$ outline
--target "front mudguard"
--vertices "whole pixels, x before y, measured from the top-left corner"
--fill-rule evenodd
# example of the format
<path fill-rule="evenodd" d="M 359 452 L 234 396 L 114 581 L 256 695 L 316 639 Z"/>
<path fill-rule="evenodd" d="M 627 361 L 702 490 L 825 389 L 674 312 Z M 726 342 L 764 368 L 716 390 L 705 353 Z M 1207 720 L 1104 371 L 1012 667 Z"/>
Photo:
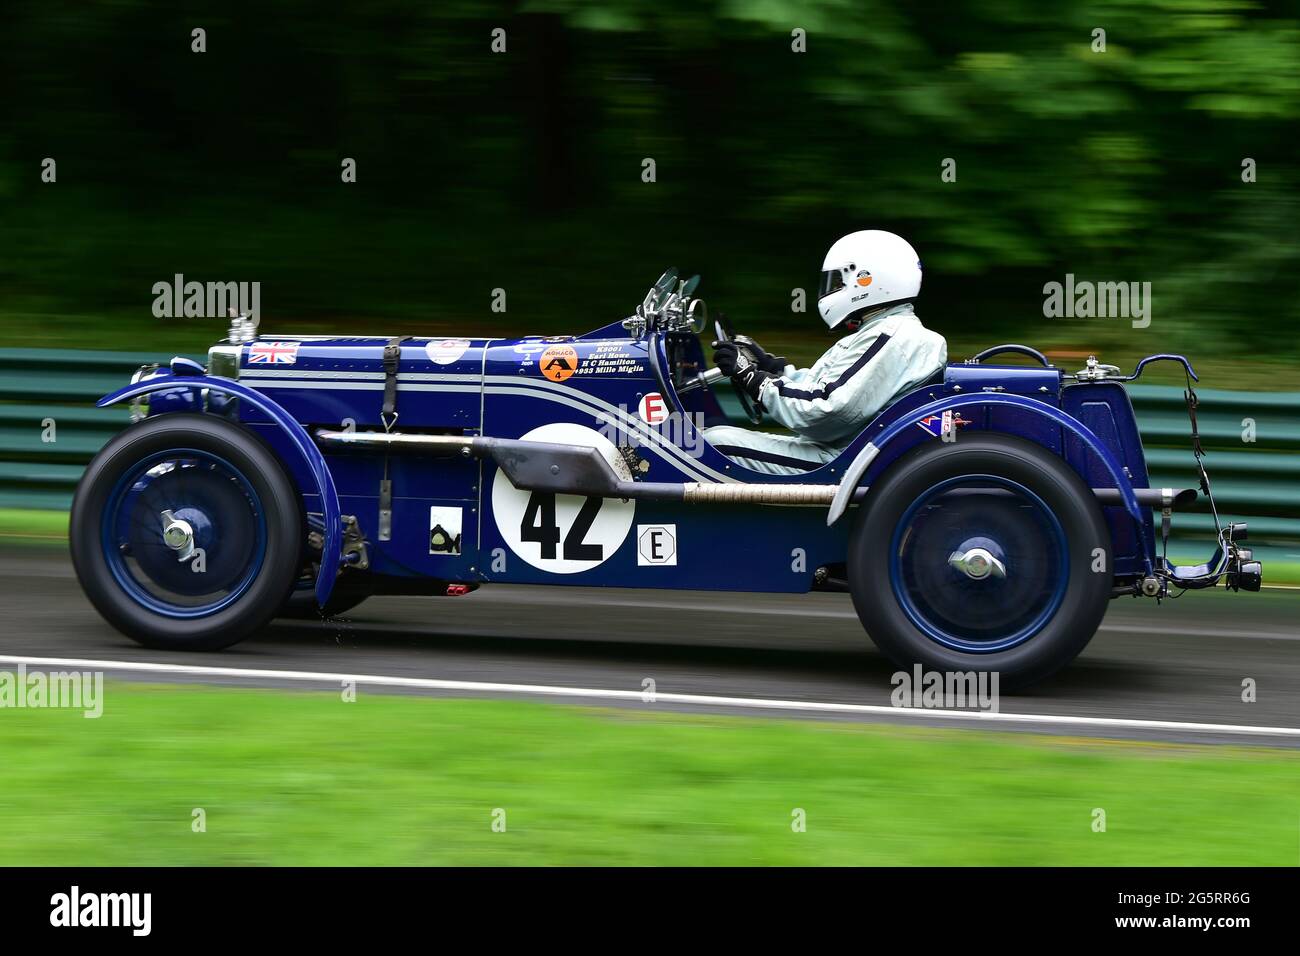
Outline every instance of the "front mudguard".
<path fill-rule="evenodd" d="M 338 570 L 343 560 L 342 551 L 343 532 L 338 494 L 323 455 L 303 427 L 279 405 L 257 392 L 232 380 L 205 375 L 197 364 L 187 360 L 174 360 L 171 365 L 145 380 L 124 387 L 103 397 L 96 403 L 98 407 L 105 407 L 162 390 L 190 387 L 197 395 L 201 389 L 240 399 L 267 416 L 289 437 L 300 458 L 300 462 L 311 475 L 321 502 L 325 531 L 321 568 L 315 587 L 316 600 L 320 607 L 325 607 L 333 591 Z M 334 555 L 333 562 L 325 558 Z"/>

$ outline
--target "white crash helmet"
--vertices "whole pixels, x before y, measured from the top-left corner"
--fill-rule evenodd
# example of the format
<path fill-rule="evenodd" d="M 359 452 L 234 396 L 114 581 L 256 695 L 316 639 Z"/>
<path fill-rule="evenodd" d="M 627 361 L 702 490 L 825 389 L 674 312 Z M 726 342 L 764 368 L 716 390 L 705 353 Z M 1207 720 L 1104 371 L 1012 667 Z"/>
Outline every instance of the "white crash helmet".
<path fill-rule="evenodd" d="M 879 230 L 863 230 L 844 236 L 832 245 L 823 262 L 818 300 L 819 313 L 830 329 L 834 329 L 846 320 L 889 303 L 913 298 L 918 295 L 921 285 L 921 264 L 913 247 L 897 234 Z"/>

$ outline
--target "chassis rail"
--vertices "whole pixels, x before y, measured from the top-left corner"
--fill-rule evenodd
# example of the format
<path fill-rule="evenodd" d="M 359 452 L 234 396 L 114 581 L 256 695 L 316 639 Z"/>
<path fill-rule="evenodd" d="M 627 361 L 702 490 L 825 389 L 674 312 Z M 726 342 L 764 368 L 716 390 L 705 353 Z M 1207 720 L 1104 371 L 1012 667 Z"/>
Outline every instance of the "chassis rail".
<path fill-rule="evenodd" d="M 583 446 L 470 436 L 324 430 L 314 432 L 315 440 L 327 450 L 377 450 L 431 457 L 461 457 L 493 460 L 521 490 L 611 498 L 709 503 L 809 505 L 831 505 L 840 489 L 839 484 L 749 483 L 647 482 L 622 479 L 596 449 Z M 1197 499 L 1196 489 L 1132 489 L 1140 506 L 1183 511 Z M 1124 506 L 1123 494 L 1117 488 L 1094 488 L 1093 492 L 1102 506 Z M 869 489 L 864 486 L 854 489 L 853 502 L 861 501 Z"/>

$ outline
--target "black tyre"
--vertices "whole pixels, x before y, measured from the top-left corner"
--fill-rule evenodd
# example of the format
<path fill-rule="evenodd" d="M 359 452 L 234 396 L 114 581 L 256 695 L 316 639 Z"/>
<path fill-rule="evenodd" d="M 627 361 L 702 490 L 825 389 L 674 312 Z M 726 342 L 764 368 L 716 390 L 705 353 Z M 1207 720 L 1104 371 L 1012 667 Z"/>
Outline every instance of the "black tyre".
<path fill-rule="evenodd" d="M 211 650 L 231 645 L 265 625 L 283 603 L 298 575 L 303 521 L 299 494 L 272 452 L 245 427 L 206 415 L 171 414 L 148 419 L 115 436 L 90 463 L 75 492 L 70 521 L 70 547 L 77 576 L 92 604 L 111 625 L 144 645 L 168 649 Z"/>
<path fill-rule="evenodd" d="M 857 613 L 872 640 L 900 668 L 918 664 L 935 671 L 997 671 L 1002 688 L 1023 686 L 1042 679 L 1069 663 L 1094 635 L 1106 611 L 1112 584 L 1111 539 L 1102 512 L 1089 488 L 1062 459 L 1034 443 L 1003 435 L 974 434 L 951 443 L 926 443 L 901 458 L 869 492 L 851 536 L 848 565 L 850 588 Z"/>

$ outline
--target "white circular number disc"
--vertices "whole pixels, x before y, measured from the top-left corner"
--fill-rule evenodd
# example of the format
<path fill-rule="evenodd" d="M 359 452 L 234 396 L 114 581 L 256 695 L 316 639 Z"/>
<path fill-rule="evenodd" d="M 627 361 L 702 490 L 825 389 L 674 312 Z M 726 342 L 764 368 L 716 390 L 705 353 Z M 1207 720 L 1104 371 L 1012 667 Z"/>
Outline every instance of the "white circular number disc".
<path fill-rule="evenodd" d="M 511 551 L 532 566 L 548 572 L 566 574 L 582 572 L 597 567 L 614 554 L 627 538 L 635 515 L 635 504 L 632 500 L 589 498 L 577 495 L 556 495 L 518 490 L 499 469 L 495 474 L 491 495 L 493 515 L 499 532 Z M 605 457 L 621 478 L 631 480 L 630 470 L 615 446 L 595 430 L 572 423 L 551 423 L 529 431 L 520 440 L 594 447 Z"/>

